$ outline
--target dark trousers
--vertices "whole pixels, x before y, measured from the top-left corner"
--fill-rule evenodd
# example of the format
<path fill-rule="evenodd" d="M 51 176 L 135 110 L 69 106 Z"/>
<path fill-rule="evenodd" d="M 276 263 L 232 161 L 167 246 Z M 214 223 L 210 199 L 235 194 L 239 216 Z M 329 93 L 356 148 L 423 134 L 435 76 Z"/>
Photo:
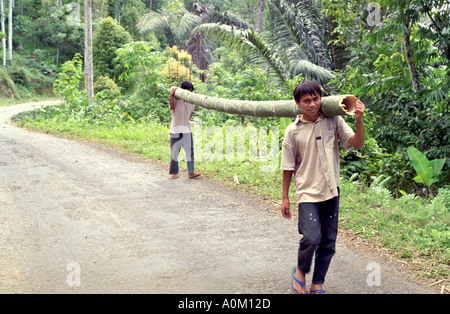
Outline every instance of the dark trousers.
<path fill-rule="evenodd" d="M 171 149 L 171 160 L 170 165 L 169 174 L 178 174 L 179 170 L 178 163 L 178 158 L 181 148 L 185 151 L 188 169 L 188 173 L 194 173 L 194 155 L 193 138 L 192 133 L 179 133 L 175 134 L 171 133 L 171 141 L 170 145 Z"/>
<path fill-rule="evenodd" d="M 335 246 L 338 230 L 338 218 L 339 196 L 326 201 L 317 203 L 299 203 L 299 216 L 298 227 L 299 233 L 303 235 L 300 244 L 298 252 L 298 269 L 305 274 L 310 272 L 312 261 L 315 254 L 314 265 L 314 269 L 312 283 L 322 285 L 324 282 L 331 260 L 335 253 Z"/>

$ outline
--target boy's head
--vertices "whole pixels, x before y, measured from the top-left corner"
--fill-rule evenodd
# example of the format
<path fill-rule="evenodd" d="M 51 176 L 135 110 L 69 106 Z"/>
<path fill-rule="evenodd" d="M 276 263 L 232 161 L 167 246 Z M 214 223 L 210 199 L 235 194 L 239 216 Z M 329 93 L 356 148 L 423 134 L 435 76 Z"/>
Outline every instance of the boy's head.
<path fill-rule="evenodd" d="M 322 90 L 320 86 L 320 85 L 313 81 L 307 80 L 298 84 L 294 90 L 293 94 L 294 96 L 294 100 L 298 103 L 299 103 L 302 95 L 318 96 L 322 97 Z"/>
<path fill-rule="evenodd" d="M 192 92 L 194 89 L 194 87 L 192 83 L 188 81 L 184 81 L 181 85 L 181 88 L 187 90 L 188 90 Z"/>

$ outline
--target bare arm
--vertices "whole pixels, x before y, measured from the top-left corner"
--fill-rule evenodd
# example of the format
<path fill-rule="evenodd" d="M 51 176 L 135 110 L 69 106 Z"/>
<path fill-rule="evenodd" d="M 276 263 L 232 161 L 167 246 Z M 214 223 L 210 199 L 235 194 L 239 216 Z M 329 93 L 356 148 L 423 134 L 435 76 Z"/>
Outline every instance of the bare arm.
<path fill-rule="evenodd" d="M 170 92 L 170 108 L 171 110 L 175 110 L 175 99 L 174 94 L 177 88 L 175 86 Z"/>
<path fill-rule="evenodd" d="M 281 211 L 283 215 L 283 217 L 287 218 L 291 218 L 290 206 L 289 195 L 289 190 L 292 178 L 294 171 L 283 170 L 283 187 L 282 198 Z"/>
<path fill-rule="evenodd" d="M 353 147 L 358 150 L 362 148 L 364 143 L 364 137 L 365 133 L 363 119 L 363 115 L 365 110 L 365 106 L 359 99 L 356 104 L 355 116 L 356 120 L 356 128 L 355 135 L 354 135 L 349 139 L 348 143 Z"/>

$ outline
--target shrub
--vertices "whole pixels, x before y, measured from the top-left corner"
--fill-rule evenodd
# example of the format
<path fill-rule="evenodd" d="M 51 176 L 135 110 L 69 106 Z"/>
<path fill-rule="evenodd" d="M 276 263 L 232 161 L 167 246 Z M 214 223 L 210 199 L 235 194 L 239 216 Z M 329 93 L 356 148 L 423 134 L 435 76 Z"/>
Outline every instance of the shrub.
<path fill-rule="evenodd" d="M 99 76 L 94 83 L 94 87 L 95 99 L 98 100 L 104 100 L 113 101 L 119 98 L 121 95 L 120 89 L 114 81 L 107 76 Z"/>
<path fill-rule="evenodd" d="M 15 86 L 14 82 L 8 74 L 6 70 L 2 68 L 0 68 L 0 97 L 10 98 L 14 98 L 16 97 L 15 92 Z"/>
<path fill-rule="evenodd" d="M 132 38 L 129 33 L 112 18 L 110 17 L 101 20 L 96 31 L 95 31 L 93 39 L 93 54 L 96 56 L 93 61 L 94 68 L 94 72 L 97 75 L 101 75 L 108 76 L 115 79 L 121 73 L 118 73 L 113 60 L 114 60 L 116 56 L 115 51 L 123 45 L 132 41 Z"/>

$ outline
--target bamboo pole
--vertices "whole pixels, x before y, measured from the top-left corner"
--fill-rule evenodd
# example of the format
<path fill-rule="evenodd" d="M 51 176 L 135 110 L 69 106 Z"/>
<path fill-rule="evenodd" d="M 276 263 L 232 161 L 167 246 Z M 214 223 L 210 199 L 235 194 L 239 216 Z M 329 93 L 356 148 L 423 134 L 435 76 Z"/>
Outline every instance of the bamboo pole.
<path fill-rule="evenodd" d="M 204 107 L 204 108 L 233 114 L 248 115 L 262 117 L 289 117 L 293 118 L 302 113 L 301 109 L 297 106 L 294 100 L 264 101 L 231 100 L 227 99 L 207 96 L 179 88 L 174 93 L 175 98 L 181 99 L 192 104 Z M 322 98 L 322 106 L 321 110 L 323 114 L 327 116 L 350 115 L 354 115 L 356 103 L 356 97 L 352 95 L 340 95 L 336 96 L 328 96 Z"/>

